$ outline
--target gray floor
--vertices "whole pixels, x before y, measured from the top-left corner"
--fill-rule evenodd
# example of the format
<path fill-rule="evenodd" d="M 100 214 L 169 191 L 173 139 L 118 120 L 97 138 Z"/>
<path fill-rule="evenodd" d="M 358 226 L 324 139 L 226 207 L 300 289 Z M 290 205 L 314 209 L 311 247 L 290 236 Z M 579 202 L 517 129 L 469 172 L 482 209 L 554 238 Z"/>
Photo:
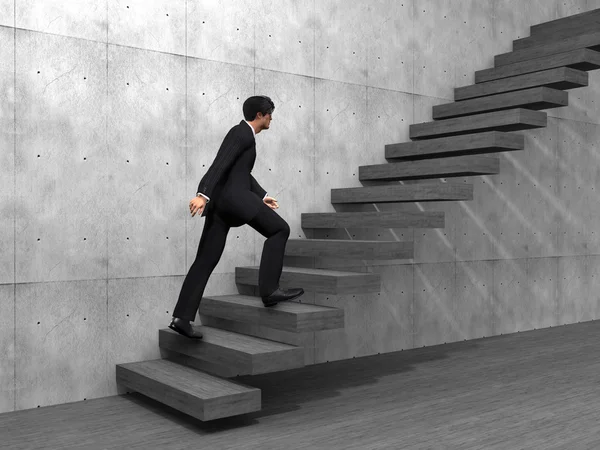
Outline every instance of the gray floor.
<path fill-rule="evenodd" d="M 584 323 L 336 362 L 273 374 L 239 377 L 240 381 L 262 389 L 263 409 L 257 413 L 203 423 L 137 394 L 132 394 L 10 413 L 0 414 L 0 448 L 5 449 L 342 449 L 600 449 L 600 320 Z"/>

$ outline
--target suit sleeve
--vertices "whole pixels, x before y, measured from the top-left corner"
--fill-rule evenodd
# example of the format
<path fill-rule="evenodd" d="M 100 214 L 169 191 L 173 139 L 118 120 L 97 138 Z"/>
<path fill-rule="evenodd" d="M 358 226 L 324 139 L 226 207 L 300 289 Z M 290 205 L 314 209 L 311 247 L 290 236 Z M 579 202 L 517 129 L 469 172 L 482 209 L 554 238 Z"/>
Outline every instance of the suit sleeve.
<path fill-rule="evenodd" d="M 251 191 L 253 192 L 263 199 L 265 198 L 267 191 L 263 189 L 253 176 L 250 173 L 251 181 Z"/>
<path fill-rule="evenodd" d="M 198 187 L 197 192 L 206 197 L 211 197 L 214 189 L 221 178 L 231 167 L 240 156 L 248 147 L 250 143 L 239 131 L 235 126 L 229 132 L 224 139 L 213 162 L 204 176 L 201 180 Z"/>

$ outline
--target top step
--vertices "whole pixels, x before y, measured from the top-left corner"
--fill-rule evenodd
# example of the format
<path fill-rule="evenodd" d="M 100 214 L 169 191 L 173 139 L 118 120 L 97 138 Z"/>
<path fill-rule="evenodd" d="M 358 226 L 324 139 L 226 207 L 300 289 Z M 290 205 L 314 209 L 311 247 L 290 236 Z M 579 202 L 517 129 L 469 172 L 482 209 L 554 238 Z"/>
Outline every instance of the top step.
<path fill-rule="evenodd" d="M 551 34 L 564 29 L 579 25 L 579 26 L 593 24 L 600 24 L 600 8 L 565 17 L 542 23 L 534 25 L 530 27 L 530 34 Z"/>
<path fill-rule="evenodd" d="M 534 59 L 559 53 L 566 52 L 583 48 L 588 48 L 594 50 L 600 50 L 600 31 L 594 32 L 567 38 L 554 42 L 498 55 L 495 56 L 494 63 L 496 67 Z"/>
<path fill-rule="evenodd" d="M 547 22 L 530 27 L 530 32 L 531 36 L 513 41 L 513 51 L 520 50 L 528 48 L 546 43 L 553 42 L 566 38 L 596 31 L 600 28 L 600 8 L 587 12 Z"/>

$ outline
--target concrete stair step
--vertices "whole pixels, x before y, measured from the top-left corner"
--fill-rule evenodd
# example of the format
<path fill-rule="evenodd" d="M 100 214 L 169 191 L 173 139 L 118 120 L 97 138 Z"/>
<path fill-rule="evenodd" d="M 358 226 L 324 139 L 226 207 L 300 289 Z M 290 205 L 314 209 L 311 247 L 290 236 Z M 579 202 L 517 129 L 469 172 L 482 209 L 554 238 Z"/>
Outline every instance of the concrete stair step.
<path fill-rule="evenodd" d="M 441 158 L 453 156 L 471 155 L 509 151 L 524 150 L 524 136 L 520 134 L 492 131 L 468 134 L 393 144 L 385 146 L 385 159 L 408 161 Z"/>
<path fill-rule="evenodd" d="M 500 131 L 513 131 L 537 128 L 544 128 L 547 124 L 547 114 L 544 112 L 520 108 L 500 111 L 484 113 L 471 116 L 454 118 L 410 125 L 409 130 L 409 134 L 411 139 L 415 140 L 474 133 L 493 130 Z"/>
<path fill-rule="evenodd" d="M 257 388 L 246 386 L 238 382 L 224 379 L 163 359 L 152 360 L 122 364 L 117 364 L 116 369 L 117 382 L 130 390 L 135 391 L 198 419 L 202 421 L 207 421 L 261 410 L 261 391 Z"/>
<path fill-rule="evenodd" d="M 458 88 L 454 88 L 454 97 L 455 101 L 462 101 L 470 99 L 509 92 L 518 91 L 535 87 L 545 87 L 556 89 L 565 90 L 587 86 L 590 78 L 586 72 L 566 67 L 559 67 L 551 69 L 526 74 Z"/>
<path fill-rule="evenodd" d="M 285 250 L 285 254 L 291 256 L 320 257 L 329 257 L 349 259 L 385 260 L 404 259 L 411 259 L 414 255 L 414 247 L 412 241 L 384 241 L 362 240 L 330 239 L 288 239 Z"/>
<path fill-rule="evenodd" d="M 534 110 L 548 109 L 566 106 L 568 105 L 568 93 L 560 90 L 543 87 L 537 87 L 518 91 L 492 95 L 456 102 L 446 104 L 442 104 L 433 106 L 433 116 L 434 120 L 446 119 L 456 117 L 460 117 L 488 112 L 498 111 L 516 108 L 524 108 Z"/>
<path fill-rule="evenodd" d="M 499 173 L 499 157 L 495 156 L 470 155 L 466 156 L 459 156 L 392 163 L 363 166 L 359 166 L 359 181 L 373 181 L 378 180 L 391 181 L 425 179 L 454 177 L 458 177 L 482 175 L 495 174 Z"/>
<path fill-rule="evenodd" d="M 530 36 L 525 38 L 518 39 L 513 41 L 513 50 L 520 50 L 574 36 L 588 33 L 596 31 L 600 28 L 600 9 L 595 9 L 579 14 L 573 15 L 531 26 L 530 29 Z"/>
<path fill-rule="evenodd" d="M 482 83 L 525 74 L 561 67 L 567 67 L 583 71 L 588 71 L 600 68 L 600 52 L 585 48 L 546 56 L 541 56 L 529 60 L 487 69 L 481 70 L 475 72 L 475 83 Z"/>
<path fill-rule="evenodd" d="M 417 183 L 405 185 L 393 184 L 379 186 L 372 186 L 351 188 L 331 189 L 331 203 L 371 203 L 404 202 L 445 201 L 459 201 L 472 200 L 473 196 L 473 185 L 465 183 Z"/>
<path fill-rule="evenodd" d="M 302 367 L 304 363 L 304 348 L 269 340 L 202 325 L 193 328 L 203 334 L 203 339 L 190 339 L 168 328 L 159 330 L 159 346 L 166 350 L 188 356 L 222 366 L 229 367 L 239 375 L 252 375 L 279 371 Z"/>
<path fill-rule="evenodd" d="M 494 56 L 494 62 L 495 67 L 506 65 L 528 60 L 584 48 L 588 48 L 592 50 L 600 50 L 600 29 L 593 32 L 565 38 L 560 40 L 502 54 Z"/>
<path fill-rule="evenodd" d="M 381 288 L 380 281 L 380 275 L 376 273 L 366 273 L 346 271 L 340 271 L 324 269 L 316 269 L 299 267 L 283 266 L 282 272 L 279 282 L 279 287 L 283 289 L 290 288 L 302 288 L 306 291 L 313 291 L 322 293 L 337 294 L 355 294 L 380 292 Z M 244 285 L 258 286 L 259 266 L 235 267 L 236 275 L 235 277 L 236 283 Z"/>
<path fill-rule="evenodd" d="M 273 307 L 266 308 L 259 297 L 243 295 L 223 295 L 221 296 L 211 296 L 203 297 L 200 306 L 200 314 L 207 316 L 215 317 L 242 322 L 248 322 L 253 324 L 297 333 L 314 331 L 344 328 L 344 310 L 342 309 L 297 302 L 293 301 L 287 301 L 279 303 Z"/>
<path fill-rule="evenodd" d="M 301 214 L 301 223 L 302 228 L 312 228 L 316 229 L 329 228 L 333 229 L 338 228 L 443 228 L 445 224 L 444 216 L 444 212 L 415 212 L 393 211 L 374 211 L 376 212 L 304 213 Z"/>

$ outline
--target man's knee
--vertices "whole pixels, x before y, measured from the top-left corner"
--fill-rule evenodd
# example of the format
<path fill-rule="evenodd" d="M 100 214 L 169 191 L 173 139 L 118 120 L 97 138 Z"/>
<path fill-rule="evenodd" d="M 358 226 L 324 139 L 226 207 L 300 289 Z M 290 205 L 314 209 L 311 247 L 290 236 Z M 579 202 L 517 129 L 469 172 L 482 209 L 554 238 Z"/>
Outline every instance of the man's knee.
<path fill-rule="evenodd" d="M 289 225 L 284 220 L 284 223 L 282 227 L 282 233 L 289 237 L 291 231 Z"/>

